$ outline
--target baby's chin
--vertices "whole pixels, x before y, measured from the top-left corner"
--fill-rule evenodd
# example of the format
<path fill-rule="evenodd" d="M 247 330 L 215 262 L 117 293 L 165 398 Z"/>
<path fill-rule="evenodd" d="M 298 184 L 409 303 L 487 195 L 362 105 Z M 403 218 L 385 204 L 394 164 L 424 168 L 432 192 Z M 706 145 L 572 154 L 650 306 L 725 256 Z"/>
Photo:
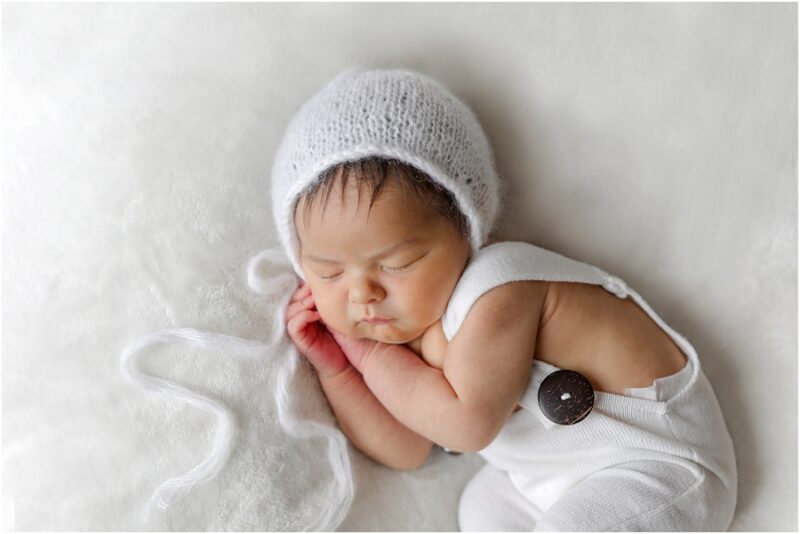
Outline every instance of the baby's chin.
<path fill-rule="evenodd" d="M 410 332 L 405 330 L 401 330 L 391 325 L 384 325 L 370 326 L 368 325 L 364 328 L 358 327 L 354 333 L 354 337 L 358 337 L 388 344 L 406 344 L 416 339 L 424 333 L 424 330 L 419 332 Z"/>
<path fill-rule="evenodd" d="M 398 336 L 387 336 L 376 334 L 371 335 L 367 335 L 362 337 L 368 339 L 379 342 L 389 344 L 397 344 L 399 345 L 408 343 L 420 336 L 409 335 L 400 337 Z"/>

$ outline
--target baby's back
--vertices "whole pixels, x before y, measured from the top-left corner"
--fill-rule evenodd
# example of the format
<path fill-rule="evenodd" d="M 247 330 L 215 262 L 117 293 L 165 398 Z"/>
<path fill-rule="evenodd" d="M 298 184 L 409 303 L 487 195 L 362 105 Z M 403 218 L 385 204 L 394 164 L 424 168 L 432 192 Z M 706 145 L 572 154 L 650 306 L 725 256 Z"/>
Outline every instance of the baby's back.
<path fill-rule="evenodd" d="M 548 286 L 539 324 L 534 358 L 563 369 L 578 371 L 588 378 L 595 390 L 622 394 L 625 388 L 649 387 L 657 378 L 669 376 L 681 370 L 686 364 L 686 357 L 667 334 L 657 325 L 639 305 L 630 298 L 620 299 L 600 286 L 585 283 L 527 281 L 516 284 L 544 284 Z"/>

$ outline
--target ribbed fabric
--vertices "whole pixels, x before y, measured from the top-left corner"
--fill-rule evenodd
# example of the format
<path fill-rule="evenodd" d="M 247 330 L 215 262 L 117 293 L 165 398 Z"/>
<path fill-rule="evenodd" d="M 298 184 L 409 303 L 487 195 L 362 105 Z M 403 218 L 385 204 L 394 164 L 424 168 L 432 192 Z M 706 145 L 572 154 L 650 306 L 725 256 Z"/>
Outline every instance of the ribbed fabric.
<path fill-rule="evenodd" d="M 469 221 L 472 250 L 476 252 L 486 241 L 500 208 L 500 186 L 488 140 L 471 109 L 435 80 L 407 69 L 377 70 L 354 68 L 340 73 L 304 104 L 291 120 L 276 155 L 272 171 L 272 206 L 280 240 L 298 275 L 303 277 L 297 254 L 299 245 L 293 219 L 294 208 L 300 194 L 329 168 L 343 162 L 376 156 L 398 159 L 417 168 L 454 194 L 461 210 Z"/>
<path fill-rule="evenodd" d="M 494 441 L 480 453 L 492 467 L 506 473 L 510 491 L 518 491 L 532 507 L 514 514 L 514 518 L 539 516 L 549 528 L 571 530 L 610 530 L 635 517 L 651 519 L 633 524 L 646 530 L 725 530 L 731 522 L 736 500 L 737 478 L 733 446 L 713 389 L 703 373 L 696 352 L 688 342 L 663 322 L 639 295 L 619 279 L 597 268 L 526 243 L 506 242 L 484 247 L 470 262 L 457 285 L 442 322 L 446 337 L 451 340 L 476 300 L 489 289 L 510 281 L 531 280 L 569 281 L 600 285 L 619 298 L 632 298 L 666 332 L 687 356 L 687 367 L 663 382 L 661 401 L 596 391 L 594 409 L 582 422 L 569 426 L 557 425 L 545 417 L 538 406 L 538 389 L 543 379 L 559 368 L 534 359 L 528 385 L 519 402 L 522 409 L 514 413 Z M 465 519 L 482 525 L 496 517 L 488 506 L 482 506 L 470 496 L 485 495 L 476 481 L 462 499 Z M 690 489 L 696 495 L 676 512 L 679 500 Z M 558 503 L 570 499 L 571 516 Z M 503 506 L 523 500 L 502 496 Z M 503 530 L 508 526 L 499 519 L 493 530 Z M 484 475 L 487 480 L 500 481 L 504 477 Z M 653 515 L 650 509 L 661 508 L 661 512 Z M 480 518 L 481 510 L 491 517 Z"/>

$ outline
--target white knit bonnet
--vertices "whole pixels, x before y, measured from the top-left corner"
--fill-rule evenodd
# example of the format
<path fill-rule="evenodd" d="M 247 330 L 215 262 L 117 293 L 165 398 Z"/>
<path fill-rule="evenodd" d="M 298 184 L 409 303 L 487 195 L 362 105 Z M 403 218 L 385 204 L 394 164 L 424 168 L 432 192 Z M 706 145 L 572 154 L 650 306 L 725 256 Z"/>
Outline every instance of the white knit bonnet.
<path fill-rule="evenodd" d="M 299 242 L 294 222 L 295 206 L 301 194 L 330 168 L 341 163 L 376 156 L 396 159 L 417 168 L 454 195 L 458 205 L 469 222 L 471 247 L 473 254 L 487 241 L 500 207 L 500 187 L 488 140 L 472 110 L 434 79 L 407 69 L 377 70 L 354 68 L 340 73 L 304 104 L 291 120 L 276 154 L 272 172 L 272 206 L 280 241 L 298 275 L 304 279 L 298 256 Z"/>

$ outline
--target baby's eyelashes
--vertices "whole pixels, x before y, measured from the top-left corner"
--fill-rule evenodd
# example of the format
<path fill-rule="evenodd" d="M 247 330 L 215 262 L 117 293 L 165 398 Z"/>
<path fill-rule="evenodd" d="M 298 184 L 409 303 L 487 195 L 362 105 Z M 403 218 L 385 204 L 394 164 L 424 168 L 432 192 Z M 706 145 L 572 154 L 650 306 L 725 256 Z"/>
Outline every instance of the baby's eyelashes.
<path fill-rule="evenodd" d="M 425 251 L 425 253 L 409 262 L 403 265 L 396 267 L 382 265 L 378 267 L 385 272 L 394 273 L 398 273 L 402 272 L 406 270 L 423 258 L 429 253 Z M 316 274 L 320 279 L 328 281 L 332 281 L 340 277 L 343 273 L 345 272 L 341 271 L 330 275 L 326 275 Z"/>

